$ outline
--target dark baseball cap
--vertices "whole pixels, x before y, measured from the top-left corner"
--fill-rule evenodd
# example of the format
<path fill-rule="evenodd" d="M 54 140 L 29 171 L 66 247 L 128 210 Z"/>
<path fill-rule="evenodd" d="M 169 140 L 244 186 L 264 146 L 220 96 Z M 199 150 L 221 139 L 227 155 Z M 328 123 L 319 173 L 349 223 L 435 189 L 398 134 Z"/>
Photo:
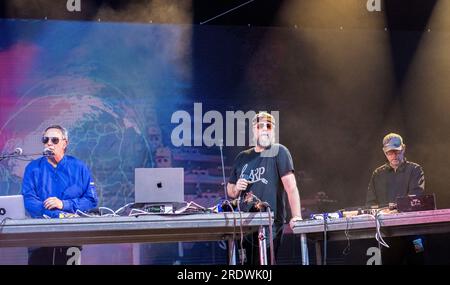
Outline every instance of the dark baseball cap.
<path fill-rule="evenodd" d="M 392 150 L 402 150 L 404 145 L 403 142 L 403 140 L 401 136 L 395 133 L 388 133 L 383 139 L 383 151 L 386 152 Z"/>

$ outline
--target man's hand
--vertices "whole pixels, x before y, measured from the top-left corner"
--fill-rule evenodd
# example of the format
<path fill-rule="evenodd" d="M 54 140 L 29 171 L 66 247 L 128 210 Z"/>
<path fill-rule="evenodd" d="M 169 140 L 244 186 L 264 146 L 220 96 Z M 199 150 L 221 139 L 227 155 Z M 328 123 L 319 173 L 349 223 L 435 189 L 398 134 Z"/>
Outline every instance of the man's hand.
<path fill-rule="evenodd" d="M 59 199 L 55 197 L 49 197 L 51 198 L 47 198 L 44 202 L 44 207 L 49 210 L 53 209 L 57 209 L 62 210 L 63 208 L 63 202 Z"/>
<path fill-rule="evenodd" d="M 289 223 L 291 229 L 293 229 L 294 226 L 296 221 L 298 221 L 302 220 L 302 217 L 296 216 L 292 218 Z"/>
<path fill-rule="evenodd" d="M 239 197 L 240 193 L 245 190 L 250 182 L 245 179 L 240 178 L 242 179 L 237 180 L 236 184 L 228 183 L 227 186 L 227 193 L 232 199 Z"/>
<path fill-rule="evenodd" d="M 242 191 L 246 190 L 247 187 L 249 183 L 247 183 L 249 182 L 245 179 L 242 178 L 238 180 L 236 184 L 236 190 L 238 193 Z"/>

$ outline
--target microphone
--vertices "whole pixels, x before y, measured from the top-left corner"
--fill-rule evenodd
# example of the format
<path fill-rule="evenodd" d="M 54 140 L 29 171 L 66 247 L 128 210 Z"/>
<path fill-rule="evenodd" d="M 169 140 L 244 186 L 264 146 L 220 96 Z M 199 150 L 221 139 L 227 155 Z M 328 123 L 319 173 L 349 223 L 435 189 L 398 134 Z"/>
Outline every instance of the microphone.
<path fill-rule="evenodd" d="M 14 158 L 22 155 L 23 154 L 23 150 L 20 148 L 18 147 L 14 150 L 15 151 L 7 154 L 0 154 L 0 161 L 7 158 Z"/>
<path fill-rule="evenodd" d="M 42 154 L 45 156 L 53 156 L 54 154 L 54 152 L 50 149 L 49 148 L 45 148 Z"/>
<path fill-rule="evenodd" d="M 15 155 L 19 156 L 23 154 L 23 149 L 19 147 L 15 148 L 13 155 Z"/>

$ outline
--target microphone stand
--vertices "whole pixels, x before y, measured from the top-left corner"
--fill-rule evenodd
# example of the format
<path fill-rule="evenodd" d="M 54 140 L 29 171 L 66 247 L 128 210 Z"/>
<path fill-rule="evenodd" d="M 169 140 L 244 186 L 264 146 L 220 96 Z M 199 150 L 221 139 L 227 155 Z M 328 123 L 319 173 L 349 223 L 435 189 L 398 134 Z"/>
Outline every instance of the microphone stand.
<path fill-rule="evenodd" d="M 241 265 L 245 264 L 244 263 L 245 257 L 246 255 L 245 250 L 243 247 L 243 239 L 244 241 L 243 232 L 243 222 L 242 213 L 240 207 L 240 201 L 241 197 L 240 192 L 237 201 L 237 209 L 239 214 L 240 222 L 239 224 L 240 228 L 240 250 L 238 250 L 240 262 L 241 260 Z M 223 150 L 222 152 L 223 145 L 222 140 L 219 146 L 221 155 L 222 172 L 223 178 L 224 193 L 225 197 L 225 203 L 227 203 L 231 209 L 231 210 L 234 214 L 233 206 L 228 199 L 226 183 L 225 178 L 224 162 L 223 155 Z M 229 251 L 231 264 L 235 265 L 236 263 L 235 249 L 234 238 L 233 241 L 229 241 L 228 245 L 229 247 Z"/>
<path fill-rule="evenodd" d="M 229 201 L 228 200 L 227 190 L 225 178 L 224 161 L 222 147 L 223 149 L 222 141 L 219 146 L 220 149 L 221 159 L 222 170 L 223 180 L 224 194 L 225 200 Z"/>
<path fill-rule="evenodd" d="M 0 161 L 1 161 L 8 158 L 14 158 L 22 156 L 23 155 L 15 154 L 3 154 L 1 155 L 0 156 Z"/>
<path fill-rule="evenodd" d="M 45 154 L 41 152 L 41 153 L 23 154 L 4 154 L 0 155 L 0 161 L 4 160 L 4 159 L 24 157 L 32 156 L 41 155 L 45 157 L 49 157 L 53 155 L 54 154 Z"/>

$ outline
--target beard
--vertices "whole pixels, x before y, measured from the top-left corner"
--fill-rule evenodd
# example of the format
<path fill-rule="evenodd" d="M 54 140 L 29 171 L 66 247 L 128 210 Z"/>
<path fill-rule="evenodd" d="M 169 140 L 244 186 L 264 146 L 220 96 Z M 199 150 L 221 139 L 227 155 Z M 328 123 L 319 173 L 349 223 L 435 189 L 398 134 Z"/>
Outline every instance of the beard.
<path fill-rule="evenodd" d="M 264 134 L 262 136 L 261 134 L 257 140 L 257 145 L 263 148 L 267 148 L 271 146 L 273 142 L 272 136 Z"/>

